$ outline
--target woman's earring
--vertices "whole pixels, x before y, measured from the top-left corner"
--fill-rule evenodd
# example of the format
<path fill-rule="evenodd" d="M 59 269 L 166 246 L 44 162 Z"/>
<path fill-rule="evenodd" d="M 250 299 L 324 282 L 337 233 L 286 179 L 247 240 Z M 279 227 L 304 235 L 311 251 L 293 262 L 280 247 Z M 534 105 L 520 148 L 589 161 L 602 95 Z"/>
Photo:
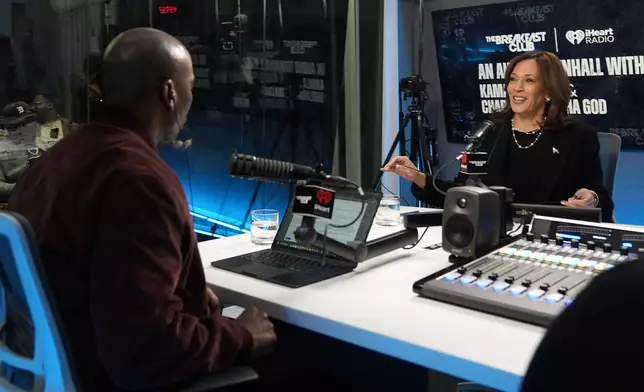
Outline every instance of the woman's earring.
<path fill-rule="evenodd" d="M 550 102 L 550 98 L 546 98 L 546 101 L 547 103 Z"/>

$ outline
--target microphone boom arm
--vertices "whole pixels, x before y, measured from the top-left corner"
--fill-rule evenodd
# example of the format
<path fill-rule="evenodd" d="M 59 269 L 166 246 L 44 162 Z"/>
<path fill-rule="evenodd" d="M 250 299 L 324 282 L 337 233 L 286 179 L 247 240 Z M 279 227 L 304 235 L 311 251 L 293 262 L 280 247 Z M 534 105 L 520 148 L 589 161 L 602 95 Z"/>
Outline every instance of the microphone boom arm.
<path fill-rule="evenodd" d="M 332 253 L 352 263 L 356 264 L 365 260 L 367 255 L 367 248 L 365 243 L 356 243 L 356 246 L 343 243 L 318 232 L 314 227 L 316 218 L 309 216 L 303 216 L 301 225 L 294 232 L 296 242 L 314 246 L 322 250 L 323 254 L 323 258 L 326 258 L 327 251 Z"/>

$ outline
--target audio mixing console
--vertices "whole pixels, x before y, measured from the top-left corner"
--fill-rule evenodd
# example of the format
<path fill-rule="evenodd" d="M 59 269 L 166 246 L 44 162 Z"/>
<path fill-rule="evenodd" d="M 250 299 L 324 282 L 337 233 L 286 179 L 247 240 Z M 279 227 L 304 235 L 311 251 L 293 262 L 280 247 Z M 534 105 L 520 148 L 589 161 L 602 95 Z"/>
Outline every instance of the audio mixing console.
<path fill-rule="evenodd" d="M 414 291 L 424 297 L 546 327 L 583 290 L 594 277 L 622 263 L 634 260 L 644 260 L 644 227 L 640 228 L 621 225 L 591 223 L 541 217 L 535 217 L 531 231 L 525 237 L 468 264 L 461 266 L 451 266 L 414 283 Z"/>

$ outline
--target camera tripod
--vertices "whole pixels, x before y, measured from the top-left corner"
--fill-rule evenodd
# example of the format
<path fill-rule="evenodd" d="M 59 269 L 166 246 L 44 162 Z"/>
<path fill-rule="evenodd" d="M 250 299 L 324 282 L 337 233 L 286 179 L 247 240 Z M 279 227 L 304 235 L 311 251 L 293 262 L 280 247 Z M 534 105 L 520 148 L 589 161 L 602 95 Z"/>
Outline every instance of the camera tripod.
<path fill-rule="evenodd" d="M 399 113 L 399 129 L 397 135 L 388 152 L 381 167 L 383 167 L 390 161 L 398 147 L 399 151 L 399 155 L 407 155 L 406 146 L 408 140 L 406 138 L 406 127 L 411 122 L 409 158 L 416 165 L 420 171 L 432 175 L 434 166 L 438 164 L 438 160 L 436 144 L 436 132 L 430 126 L 424 111 L 424 106 L 426 94 L 425 89 L 426 83 L 420 76 L 413 76 L 401 79 L 400 84 L 400 95 L 404 96 L 404 100 L 411 98 L 411 102 L 407 109 L 407 113 L 402 113 L 402 97 L 400 104 L 401 110 Z M 378 188 L 382 180 L 383 172 L 381 171 L 378 175 L 374 184 L 374 189 Z"/>
<path fill-rule="evenodd" d="M 413 76 L 400 79 L 399 88 L 399 128 L 398 133 L 381 167 L 387 164 L 393 156 L 398 145 L 400 155 L 407 155 L 406 146 L 408 141 L 410 142 L 409 159 L 423 172 L 431 175 L 435 174 L 433 168 L 438 165 L 437 142 L 436 131 L 431 127 L 424 111 L 425 103 L 428 96 L 426 92 L 427 84 L 420 75 L 423 69 L 423 56 L 424 6 L 424 0 L 418 0 L 418 25 L 417 56 L 414 65 Z M 378 189 L 382 181 L 383 172 L 379 170 L 373 189 Z M 411 102 L 408 106 L 407 113 L 403 113 L 402 101 L 411 98 Z M 410 140 L 407 140 L 405 131 L 407 126 L 411 122 Z"/>

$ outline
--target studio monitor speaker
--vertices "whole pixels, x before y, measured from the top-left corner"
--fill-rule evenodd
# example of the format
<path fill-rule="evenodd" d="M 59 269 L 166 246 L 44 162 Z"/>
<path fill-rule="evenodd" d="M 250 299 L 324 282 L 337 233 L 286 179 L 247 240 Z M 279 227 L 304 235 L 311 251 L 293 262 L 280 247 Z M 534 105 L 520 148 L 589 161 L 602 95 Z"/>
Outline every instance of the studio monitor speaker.
<path fill-rule="evenodd" d="M 444 205 L 442 221 L 442 244 L 444 250 L 455 256 L 468 259 L 479 257 L 488 252 L 499 243 L 501 207 L 498 193 L 488 189 L 469 186 L 449 188 Z"/>

